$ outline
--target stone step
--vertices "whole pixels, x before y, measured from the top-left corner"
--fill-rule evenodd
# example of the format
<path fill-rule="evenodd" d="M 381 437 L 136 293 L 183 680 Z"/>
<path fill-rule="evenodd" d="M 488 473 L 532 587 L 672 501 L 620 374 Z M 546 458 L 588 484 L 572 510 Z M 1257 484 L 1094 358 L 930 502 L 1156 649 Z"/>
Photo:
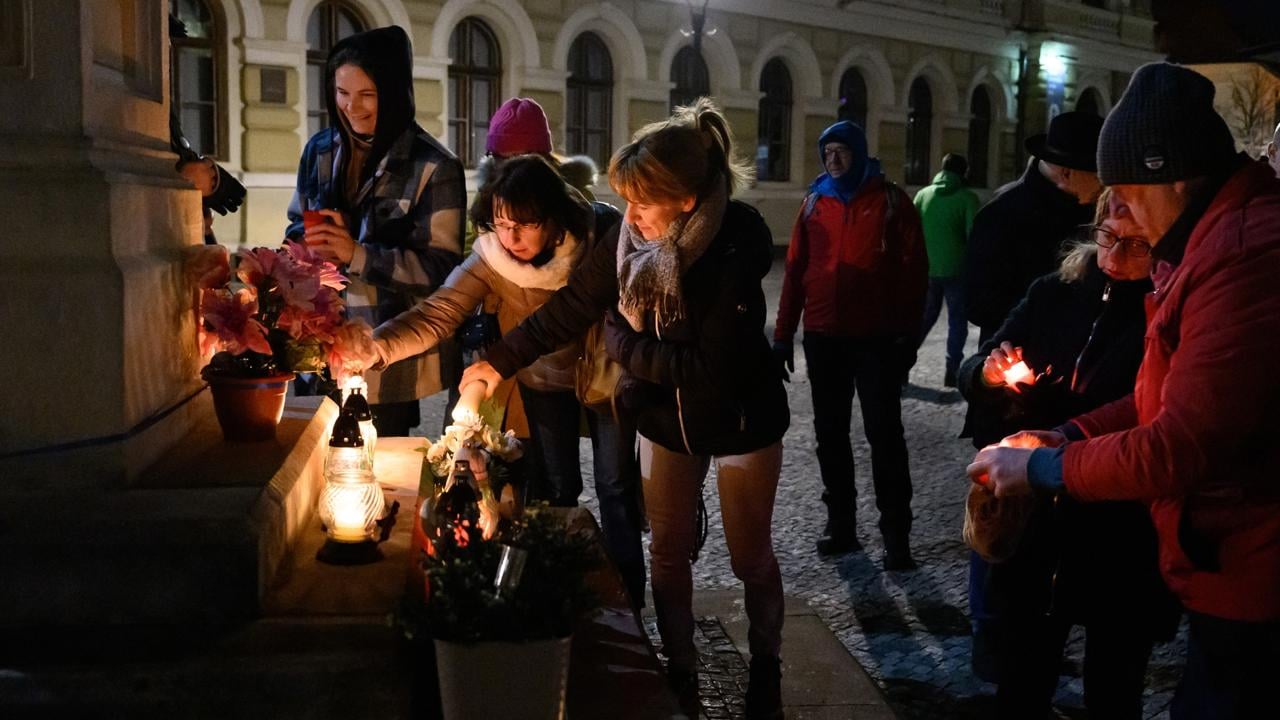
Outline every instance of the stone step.
<path fill-rule="evenodd" d="M 4 557 L 4 582 L 0 584 L 0 627 L 60 625 L 221 622 L 257 616 L 264 594 L 290 546 L 312 515 L 322 486 L 323 444 L 336 413 L 335 403 L 323 398 L 297 398 L 290 401 L 274 442 L 225 443 L 210 411 L 176 447 L 127 487 L 55 491 L 0 489 L 0 557 Z M 65 463 L 80 463 L 82 458 L 68 454 Z M 192 402 L 208 403 L 207 392 Z M 56 471 L 57 458 L 45 460 Z"/>

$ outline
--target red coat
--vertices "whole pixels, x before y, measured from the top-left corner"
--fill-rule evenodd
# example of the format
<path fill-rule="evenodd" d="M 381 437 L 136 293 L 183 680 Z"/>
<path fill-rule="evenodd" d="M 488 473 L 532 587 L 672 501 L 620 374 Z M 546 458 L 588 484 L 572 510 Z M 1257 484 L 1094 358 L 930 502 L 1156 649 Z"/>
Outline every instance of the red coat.
<path fill-rule="evenodd" d="M 1080 500 L 1147 499 L 1160 540 L 1160 566 L 1167 583 L 1188 609 L 1222 618 L 1254 622 L 1280 620 L 1280 184 L 1265 163 L 1251 162 L 1231 177 L 1193 229 L 1181 263 L 1149 300 L 1145 353 L 1133 395 L 1074 420 L 1089 438 L 1066 446 L 1062 471 L 1068 492 Z"/>
<path fill-rule="evenodd" d="M 841 337 L 913 336 L 919 332 L 927 283 L 928 263 L 919 214 L 908 196 L 898 187 L 879 177 L 868 180 L 847 205 L 832 197 L 818 197 L 810 213 L 802 209 L 793 228 L 775 329 L 775 340 L 792 341 L 803 310 L 805 331 Z"/>

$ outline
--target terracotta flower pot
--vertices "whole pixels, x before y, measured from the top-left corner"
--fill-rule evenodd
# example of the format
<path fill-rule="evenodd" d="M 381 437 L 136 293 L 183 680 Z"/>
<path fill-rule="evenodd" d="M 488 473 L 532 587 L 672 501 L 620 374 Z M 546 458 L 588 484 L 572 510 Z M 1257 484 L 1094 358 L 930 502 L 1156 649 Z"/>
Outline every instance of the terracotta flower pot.
<path fill-rule="evenodd" d="M 282 373 L 274 376 L 259 378 L 211 377 L 209 383 L 218 420 L 227 441 L 262 441 L 274 439 L 277 426 L 282 416 L 289 381 L 294 377 L 294 373 Z"/>

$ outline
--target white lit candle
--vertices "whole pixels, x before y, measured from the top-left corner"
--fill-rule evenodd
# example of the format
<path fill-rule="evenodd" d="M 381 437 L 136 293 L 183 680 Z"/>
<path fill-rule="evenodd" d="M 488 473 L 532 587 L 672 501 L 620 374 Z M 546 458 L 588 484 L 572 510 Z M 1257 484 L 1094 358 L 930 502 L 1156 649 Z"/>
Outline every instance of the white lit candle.
<path fill-rule="evenodd" d="M 350 542 L 359 542 L 367 539 L 365 510 L 358 494 L 351 493 L 338 493 L 335 497 L 333 520 L 332 535 L 335 540 Z"/>
<path fill-rule="evenodd" d="M 462 388 L 459 399 L 452 412 L 452 419 L 459 424 L 474 424 L 479 418 L 479 406 L 484 397 L 486 387 L 484 383 L 479 381 L 475 381 Z"/>

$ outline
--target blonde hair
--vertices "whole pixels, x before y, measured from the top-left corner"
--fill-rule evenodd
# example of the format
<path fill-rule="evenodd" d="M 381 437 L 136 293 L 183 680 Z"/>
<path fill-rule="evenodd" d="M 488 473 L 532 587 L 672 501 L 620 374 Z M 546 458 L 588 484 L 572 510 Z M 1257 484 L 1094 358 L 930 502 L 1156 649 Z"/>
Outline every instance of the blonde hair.
<path fill-rule="evenodd" d="M 677 107 L 669 119 L 647 125 L 634 134 L 632 141 L 615 152 L 609 166 L 609 182 L 614 191 L 629 201 L 648 202 L 665 202 L 682 200 L 691 196 L 701 200 L 713 190 L 716 182 L 727 182 L 729 195 L 750 181 L 752 174 L 750 168 L 736 161 L 732 153 L 732 132 L 724 115 L 709 98 L 701 97 L 688 106 Z"/>
<path fill-rule="evenodd" d="M 1081 281 L 1085 276 L 1091 263 L 1096 262 L 1097 246 L 1094 242 L 1092 229 L 1087 229 L 1087 234 L 1064 250 L 1058 271 L 1059 278 L 1068 283 Z M 1110 216 L 1109 201 L 1111 195 L 1111 188 L 1104 188 L 1097 201 L 1093 225 L 1100 225 Z"/>

